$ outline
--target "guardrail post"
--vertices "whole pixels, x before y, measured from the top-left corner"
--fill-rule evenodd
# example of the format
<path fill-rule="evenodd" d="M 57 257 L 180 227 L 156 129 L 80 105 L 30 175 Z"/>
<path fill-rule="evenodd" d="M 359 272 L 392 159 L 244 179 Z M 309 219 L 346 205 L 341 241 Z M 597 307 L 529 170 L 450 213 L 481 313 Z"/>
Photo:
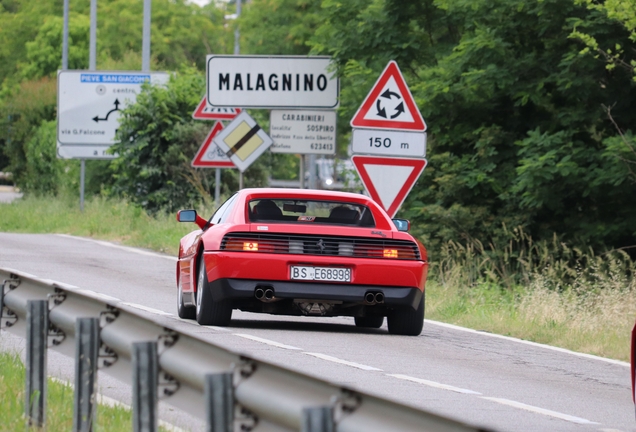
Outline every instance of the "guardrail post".
<path fill-rule="evenodd" d="M 76 321 L 75 336 L 76 340 L 75 361 L 75 381 L 73 432 L 89 432 L 93 430 L 95 421 L 95 398 L 97 386 L 97 368 L 99 348 L 99 318 L 78 318 Z"/>
<path fill-rule="evenodd" d="M 157 410 L 158 394 L 157 396 L 158 382 L 158 357 L 157 342 L 138 342 L 133 344 L 132 356 L 133 372 L 132 380 L 133 392 L 133 428 L 134 432 L 156 432 L 158 423 Z"/>
<path fill-rule="evenodd" d="M 234 429 L 234 398 L 233 377 L 233 373 L 220 373 L 216 374 L 210 374 L 205 376 L 204 397 L 204 401 L 206 408 L 206 432 L 232 432 Z"/>
<path fill-rule="evenodd" d="M 333 411 L 333 408 L 329 406 L 321 406 L 317 407 L 313 407 L 303 408 L 301 422 L 301 432 L 334 432 L 335 430 Z"/>
<path fill-rule="evenodd" d="M 47 379 L 47 343 L 49 322 L 48 315 L 48 300 L 28 300 L 27 305 L 26 379 L 25 414 L 29 425 L 43 427 L 45 423 Z"/>

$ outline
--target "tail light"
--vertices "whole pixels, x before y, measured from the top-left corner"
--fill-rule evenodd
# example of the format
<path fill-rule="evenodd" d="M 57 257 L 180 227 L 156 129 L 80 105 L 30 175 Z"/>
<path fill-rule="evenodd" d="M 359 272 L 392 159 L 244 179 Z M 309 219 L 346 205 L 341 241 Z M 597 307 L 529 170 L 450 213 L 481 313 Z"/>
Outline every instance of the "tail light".
<path fill-rule="evenodd" d="M 246 251 L 258 251 L 258 243 L 254 242 L 243 242 L 243 250 Z"/>
<path fill-rule="evenodd" d="M 383 253 L 383 257 L 386 258 L 398 258 L 398 250 L 396 249 L 384 249 Z"/>

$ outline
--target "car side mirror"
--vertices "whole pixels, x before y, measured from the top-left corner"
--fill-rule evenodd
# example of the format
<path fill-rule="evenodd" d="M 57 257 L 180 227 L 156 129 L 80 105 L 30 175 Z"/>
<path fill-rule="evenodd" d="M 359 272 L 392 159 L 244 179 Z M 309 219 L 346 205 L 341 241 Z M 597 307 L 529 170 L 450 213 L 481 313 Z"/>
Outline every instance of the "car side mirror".
<path fill-rule="evenodd" d="M 410 221 L 405 219 L 392 219 L 393 222 L 398 230 L 399 231 L 401 231 L 408 232 L 410 228 Z"/>
<path fill-rule="evenodd" d="M 196 210 L 179 210 L 177 214 L 177 220 L 180 222 L 195 222 L 197 219 L 197 214 Z"/>

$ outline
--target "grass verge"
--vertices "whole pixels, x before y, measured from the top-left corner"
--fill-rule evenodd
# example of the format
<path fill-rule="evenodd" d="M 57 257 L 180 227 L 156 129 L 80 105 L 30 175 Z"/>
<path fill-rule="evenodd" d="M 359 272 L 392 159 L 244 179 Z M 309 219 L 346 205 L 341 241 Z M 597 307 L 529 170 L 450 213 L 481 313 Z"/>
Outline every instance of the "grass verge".
<path fill-rule="evenodd" d="M 4 431 L 11 431 L 26 430 L 24 414 L 25 388 L 25 368 L 17 353 L 0 353 L 0 399 L 3 403 L 0 412 L 0 429 Z M 47 384 L 48 389 L 46 420 L 46 430 L 50 432 L 73 430 L 73 387 L 55 380 L 49 379 Z M 125 407 L 99 405 L 97 415 L 96 429 L 101 432 L 116 432 L 132 429 L 132 412 Z M 38 431 L 37 427 L 28 430 Z"/>

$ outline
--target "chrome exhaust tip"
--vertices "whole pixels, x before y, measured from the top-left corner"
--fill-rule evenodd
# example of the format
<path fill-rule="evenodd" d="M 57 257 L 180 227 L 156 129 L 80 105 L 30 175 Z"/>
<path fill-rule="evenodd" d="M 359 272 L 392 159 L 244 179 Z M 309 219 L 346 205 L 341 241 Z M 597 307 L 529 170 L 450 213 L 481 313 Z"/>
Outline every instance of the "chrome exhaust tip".
<path fill-rule="evenodd" d="M 376 293 L 374 298 L 375 300 L 375 302 L 379 304 L 384 303 L 384 294 L 381 292 L 377 292 L 379 293 Z"/>
<path fill-rule="evenodd" d="M 371 292 L 367 292 L 369 293 L 366 293 L 364 299 L 365 303 L 370 304 L 375 304 L 376 300 L 375 299 L 375 294 Z"/>
<path fill-rule="evenodd" d="M 262 288 L 256 288 L 255 293 L 255 295 L 254 293 L 256 299 L 261 300 L 264 298 L 265 292 Z"/>
<path fill-rule="evenodd" d="M 275 294 L 273 290 L 269 288 L 264 291 L 264 296 L 265 300 L 269 300 L 268 301 L 273 299 Z"/>

